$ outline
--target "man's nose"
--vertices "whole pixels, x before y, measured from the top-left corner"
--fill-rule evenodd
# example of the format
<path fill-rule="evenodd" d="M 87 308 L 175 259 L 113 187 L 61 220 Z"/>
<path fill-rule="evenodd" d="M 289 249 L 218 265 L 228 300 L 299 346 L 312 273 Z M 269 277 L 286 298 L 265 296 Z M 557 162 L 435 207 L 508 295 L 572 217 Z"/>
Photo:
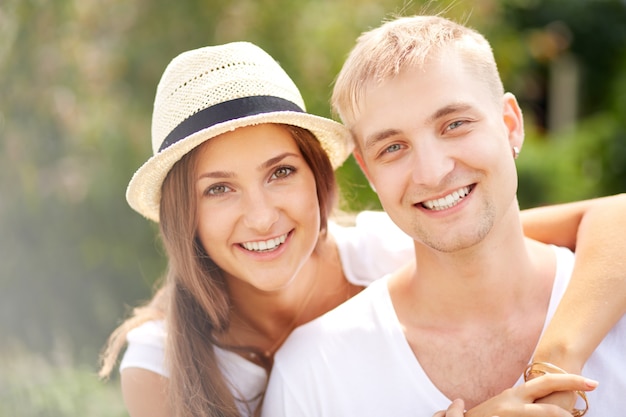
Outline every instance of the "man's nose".
<path fill-rule="evenodd" d="M 431 187 L 439 185 L 442 181 L 454 168 L 455 162 L 447 150 L 448 146 L 435 139 L 422 141 L 413 148 L 412 163 L 412 179 L 415 184 Z"/>

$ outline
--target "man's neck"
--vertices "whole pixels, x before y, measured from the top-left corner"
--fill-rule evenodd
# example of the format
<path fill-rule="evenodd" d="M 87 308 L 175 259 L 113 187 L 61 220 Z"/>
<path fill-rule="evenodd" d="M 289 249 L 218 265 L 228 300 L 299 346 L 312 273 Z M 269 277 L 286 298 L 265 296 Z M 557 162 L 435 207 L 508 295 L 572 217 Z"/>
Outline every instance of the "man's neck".
<path fill-rule="evenodd" d="M 476 313 L 487 312 L 489 306 L 498 309 L 519 305 L 520 297 L 534 296 L 540 269 L 545 268 L 546 263 L 541 261 L 546 249 L 543 245 L 525 238 L 519 221 L 515 219 L 506 224 L 497 226 L 479 243 L 463 249 L 447 253 L 436 250 L 416 242 L 415 251 L 417 268 L 411 277 L 405 277 L 413 300 L 421 299 L 426 303 L 431 302 L 438 305 L 449 301 L 450 305 L 444 307 L 446 312 L 452 312 L 456 309 L 463 311 L 463 316 L 467 316 L 468 309 L 478 305 L 483 306 Z"/>
<path fill-rule="evenodd" d="M 548 246 L 524 238 L 520 227 L 519 232 L 513 231 L 505 238 L 488 240 L 470 249 L 451 254 L 437 253 L 416 244 L 416 267 L 411 271 L 395 275 L 389 282 L 389 291 L 399 320 L 405 331 L 405 335 L 415 355 L 433 383 L 449 398 L 464 397 L 467 408 L 514 384 L 530 358 L 541 333 L 547 312 L 555 270 L 554 253 Z M 472 387 L 465 381 L 482 381 Z"/>

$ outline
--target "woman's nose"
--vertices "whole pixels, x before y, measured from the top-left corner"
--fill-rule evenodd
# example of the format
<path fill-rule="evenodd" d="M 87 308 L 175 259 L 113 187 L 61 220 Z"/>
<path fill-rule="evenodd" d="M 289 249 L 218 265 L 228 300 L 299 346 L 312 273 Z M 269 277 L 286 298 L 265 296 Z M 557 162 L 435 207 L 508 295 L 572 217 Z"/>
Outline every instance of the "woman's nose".
<path fill-rule="evenodd" d="M 246 199 L 246 203 L 243 208 L 243 217 L 245 226 L 259 233 L 264 233 L 269 231 L 274 224 L 278 221 L 279 213 L 276 203 L 271 196 L 264 192 L 260 191 L 249 195 Z"/>

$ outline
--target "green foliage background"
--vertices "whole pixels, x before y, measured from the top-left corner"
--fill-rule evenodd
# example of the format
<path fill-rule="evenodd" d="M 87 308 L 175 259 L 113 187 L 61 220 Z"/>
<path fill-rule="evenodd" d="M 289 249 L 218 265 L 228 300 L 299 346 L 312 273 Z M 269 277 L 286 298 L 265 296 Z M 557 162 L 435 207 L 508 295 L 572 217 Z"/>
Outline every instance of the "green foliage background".
<path fill-rule="evenodd" d="M 442 11 L 479 29 L 492 41 L 506 87 L 517 95 L 525 110 L 527 138 L 519 163 L 521 203 L 523 207 L 605 195 L 626 191 L 626 5 L 623 0 L 492 0 L 469 1 L 332 0 L 190 0 L 177 2 L 162 0 L 3 0 L 0 4 L 0 335 L 0 415 L 122 415 L 120 397 L 95 379 L 98 352 L 109 333 L 134 305 L 148 298 L 165 265 L 153 225 L 134 212 L 125 204 L 124 189 L 133 172 L 150 154 L 150 119 L 155 88 L 164 67 L 177 53 L 202 46 L 240 40 L 256 42 L 276 58 L 300 86 L 310 112 L 330 116 L 328 101 L 333 79 L 358 34 L 392 15 Z M 545 87 L 551 62 L 566 53 L 575 57 L 582 68 L 578 122 L 555 133 L 545 125 Z M 339 170 L 339 180 L 345 195 L 344 208 L 353 210 L 380 207 L 352 159 Z M 101 405 L 99 414 L 89 409 L 85 397 Z M 564 27 L 567 41 L 558 43 Z"/>

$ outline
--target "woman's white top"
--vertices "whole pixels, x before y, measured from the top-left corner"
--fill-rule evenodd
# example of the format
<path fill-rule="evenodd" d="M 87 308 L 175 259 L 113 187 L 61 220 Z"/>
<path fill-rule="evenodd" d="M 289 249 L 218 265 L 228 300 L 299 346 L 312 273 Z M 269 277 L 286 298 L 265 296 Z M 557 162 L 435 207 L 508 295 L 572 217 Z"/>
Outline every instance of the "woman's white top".
<path fill-rule="evenodd" d="M 414 259 L 413 241 L 396 226 L 384 212 L 365 211 L 357 214 L 354 226 L 345 227 L 329 221 L 329 232 L 336 241 L 344 273 L 348 281 L 354 284 L 366 286 L 385 275 L 394 271 Z M 121 362 L 120 371 L 127 368 L 141 368 L 168 377 L 169 373 L 165 358 L 166 331 L 164 321 L 148 321 L 127 334 L 128 346 Z M 263 368 L 232 352 L 214 346 L 221 370 L 231 385 L 236 398 L 244 398 L 239 407 L 243 416 L 249 416 L 249 409 L 254 411 L 267 382 L 267 374 Z"/>

